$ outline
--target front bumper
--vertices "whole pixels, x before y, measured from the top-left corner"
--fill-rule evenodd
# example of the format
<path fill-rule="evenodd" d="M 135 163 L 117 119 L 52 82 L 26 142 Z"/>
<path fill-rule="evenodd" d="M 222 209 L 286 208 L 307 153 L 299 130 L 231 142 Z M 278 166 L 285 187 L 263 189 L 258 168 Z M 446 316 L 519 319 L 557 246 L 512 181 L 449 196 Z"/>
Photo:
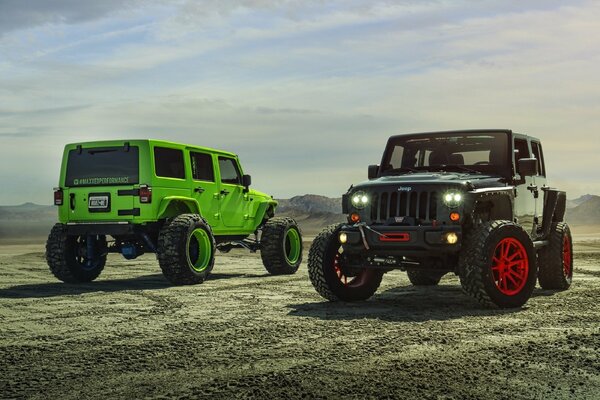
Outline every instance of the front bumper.
<path fill-rule="evenodd" d="M 461 225 L 415 226 L 402 226 L 382 225 L 370 226 L 363 224 L 343 226 L 339 233 L 346 233 L 347 243 L 341 244 L 345 254 L 378 255 L 391 255 L 411 257 L 423 257 L 438 256 L 458 253 L 461 249 L 462 235 Z M 456 233 L 457 243 L 449 244 L 446 239 L 449 233 Z"/>

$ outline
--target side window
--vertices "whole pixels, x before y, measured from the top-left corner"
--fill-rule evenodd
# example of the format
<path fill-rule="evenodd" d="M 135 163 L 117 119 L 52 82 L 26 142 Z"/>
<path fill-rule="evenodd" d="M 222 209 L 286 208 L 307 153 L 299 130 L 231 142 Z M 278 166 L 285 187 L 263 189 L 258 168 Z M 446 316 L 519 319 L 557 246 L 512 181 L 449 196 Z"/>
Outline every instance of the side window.
<path fill-rule="evenodd" d="M 194 180 L 198 180 L 214 182 L 214 172 L 212 160 L 212 155 L 203 153 L 190 152 L 191 167 L 192 171 L 192 176 Z"/>
<path fill-rule="evenodd" d="M 532 150 L 534 156 L 538 161 L 538 167 L 539 175 L 542 176 L 546 176 L 542 150 L 541 145 L 540 143 L 536 142 L 531 142 Z"/>
<path fill-rule="evenodd" d="M 185 179 L 185 173 L 183 151 L 169 148 L 155 147 L 154 149 L 155 171 L 156 175 L 162 177 Z"/>
<path fill-rule="evenodd" d="M 523 158 L 529 158 L 530 156 L 528 145 L 527 141 L 523 139 L 515 139 L 515 147 L 514 145 L 515 153 L 515 165 L 517 169 L 517 173 L 520 174 L 520 172 L 518 168 L 518 161 Z"/>
<path fill-rule="evenodd" d="M 221 176 L 221 182 L 228 184 L 234 184 L 241 185 L 241 175 L 239 170 L 237 164 L 234 159 L 222 157 L 219 157 L 219 165 Z"/>

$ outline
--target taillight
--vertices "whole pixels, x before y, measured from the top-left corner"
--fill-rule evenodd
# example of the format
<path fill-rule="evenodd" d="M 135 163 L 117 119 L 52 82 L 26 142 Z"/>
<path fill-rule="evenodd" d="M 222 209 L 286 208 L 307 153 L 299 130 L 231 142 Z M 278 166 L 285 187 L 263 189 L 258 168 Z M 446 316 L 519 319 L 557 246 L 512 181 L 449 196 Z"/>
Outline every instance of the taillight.
<path fill-rule="evenodd" d="M 63 205 L 64 197 L 64 193 L 62 189 L 60 188 L 54 188 L 54 205 L 58 206 L 62 206 Z"/>
<path fill-rule="evenodd" d="M 141 185 L 139 189 L 139 195 L 140 203 L 151 203 L 152 199 L 152 188 L 147 185 Z"/>

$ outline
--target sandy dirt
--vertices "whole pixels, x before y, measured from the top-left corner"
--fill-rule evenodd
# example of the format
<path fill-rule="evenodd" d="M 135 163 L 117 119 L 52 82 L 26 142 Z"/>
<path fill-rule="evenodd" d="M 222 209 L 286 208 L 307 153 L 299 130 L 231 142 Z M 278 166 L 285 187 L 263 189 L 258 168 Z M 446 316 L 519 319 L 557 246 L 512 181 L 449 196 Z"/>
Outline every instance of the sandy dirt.
<path fill-rule="evenodd" d="M 600 241 L 588 239 L 577 255 L 574 284 L 570 291 L 557 293 L 537 289 L 524 309 L 504 311 L 482 309 L 462 293 L 456 276 L 446 276 L 438 288 L 413 288 L 402 271 L 387 274 L 378 293 L 370 301 L 353 304 L 326 302 L 316 294 L 309 282 L 305 263 L 295 276 L 273 277 L 266 275 L 258 256 L 239 251 L 218 256 L 213 276 L 201 286 L 173 287 L 164 280 L 152 254 L 130 262 L 113 255 L 99 280 L 91 284 L 69 285 L 56 281 L 46 268 L 42 245 L 0 245 L 0 398 L 218 398 L 311 398 L 556 399 L 600 399 Z"/>

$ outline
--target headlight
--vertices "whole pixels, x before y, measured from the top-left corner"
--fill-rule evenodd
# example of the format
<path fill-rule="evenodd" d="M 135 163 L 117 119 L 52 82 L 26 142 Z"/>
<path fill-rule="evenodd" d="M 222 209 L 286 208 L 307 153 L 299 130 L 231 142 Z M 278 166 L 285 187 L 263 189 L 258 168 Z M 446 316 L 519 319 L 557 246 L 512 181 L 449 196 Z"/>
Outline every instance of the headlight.
<path fill-rule="evenodd" d="M 443 199 L 444 202 L 446 206 L 453 208 L 458 206 L 462 203 L 463 199 L 463 195 L 459 192 L 455 192 L 451 191 L 444 194 Z"/>
<path fill-rule="evenodd" d="M 351 196 L 351 202 L 354 207 L 358 209 L 361 209 L 365 207 L 369 202 L 369 198 L 366 193 L 362 192 L 363 191 L 358 191 Z"/>

